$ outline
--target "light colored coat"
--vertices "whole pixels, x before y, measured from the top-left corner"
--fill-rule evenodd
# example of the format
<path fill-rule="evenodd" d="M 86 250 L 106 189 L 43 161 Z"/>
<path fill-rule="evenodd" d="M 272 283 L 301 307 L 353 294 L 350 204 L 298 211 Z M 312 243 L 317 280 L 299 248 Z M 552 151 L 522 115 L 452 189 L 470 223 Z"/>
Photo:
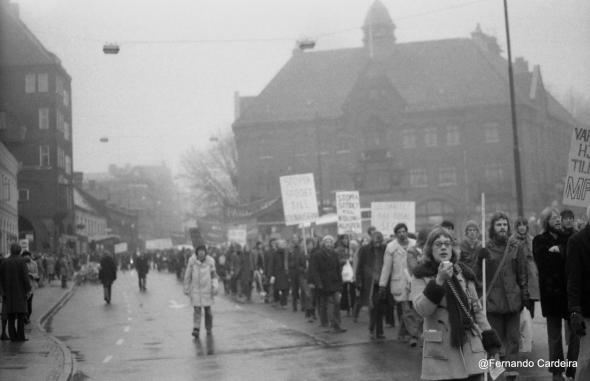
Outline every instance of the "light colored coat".
<path fill-rule="evenodd" d="M 410 287 L 411 277 L 408 270 L 407 259 L 407 250 L 398 243 L 397 239 L 389 243 L 386 248 L 383 261 L 383 265 L 379 282 L 379 287 L 385 287 L 389 281 L 390 283 L 390 291 L 396 301 L 400 302 L 409 300 Z M 416 245 L 416 241 L 409 238 L 408 249 Z"/>
<path fill-rule="evenodd" d="M 451 345 L 451 337 L 449 317 L 447 309 L 447 296 L 444 296 L 438 305 L 429 300 L 423 293 L 428 283 L 434 280 L 433 276 L 424 278 L 412 278 L 411 289 L 411 299 L 415 309 L 424 319 L 424 327 L 425 335 L 422 360 L 422 379 L 429 380 L 463 379 L 476 374 L 484 373 L 479 367 L 479 361 L 487 357 L 479 334 L 475 332 L 466 332 L 467 339 L 460 349 Z M 469 301 L 474 307 L 474 319 L 481 332 L 491 329 L 483 310 L 478 300 L 475 284 L 464 280 L 463 276 L 459 274 L 458 278 L 461 285 L 468 297 Z M 442 342 L 435 340 L 428 340 L 427 330 L 442 331 Z"/>
<path fill-rule="evenodd" d="M 191 302 L 194 307 L 202 307 L 211 306 L 214 301 L 214 295 L 216 295 L 218 290 L 218 282 L 214 259 L 208 255 L 205 258 L 202 262 L 198 260 L 196 254 L 193 254 L 188 261 L 184 277 L 184 292 L 191 298 Z"/>

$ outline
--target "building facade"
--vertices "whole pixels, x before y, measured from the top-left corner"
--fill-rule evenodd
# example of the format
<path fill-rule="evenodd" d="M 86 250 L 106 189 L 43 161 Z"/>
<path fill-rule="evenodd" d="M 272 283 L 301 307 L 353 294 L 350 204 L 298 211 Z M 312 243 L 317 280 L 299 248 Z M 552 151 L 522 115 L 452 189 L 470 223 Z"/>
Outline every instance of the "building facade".
<path fill-rule="evenodd" d="M 33 235 L 32 249 L 45 249 L 57 251 L 75 242 L 74 210 L 72 178 L 73 163 L 72 154 L 72 129 L 71 78 L 61 64 L 59 58 L 47 50 L 19 18 L 18 7 L 3 0 L 0 5 L 0 112 L 17 120 L 15 139 L 4 142 L 20 164 L 18 180 L 19 231 L 21 235 Z"/>
<path fill-rule="evenodd" d="M 77 251 L 80 253 L 88 253 L 88 243 L 97 240 L 104 239 L 109 231 L 107 229 L 107 217 L 101 213 L 92 205 L 92 201 L 88 200 L 87 196 L 81 191 L 74 186 L 74 218 L 76 230 L 78 237 L 78 244 Z"/>
<path fill-rule="evenodd" d="M 18 164 L 16 160 L 2 142 L 0 142 L 0 256 L 9 254 L 10 243 L 18 241 L 18 197 L 17 184 Z"/>
<path fill-rule="evenodd" d="M 488 211 L 501 210 L 516 214 L 513 146 L 507 64 L 495 39 L 483 33 L 478 25 L 469 38 L 403 43 L 396 42 L 394 24 L 385 6 L 377 0 L 369 10 L 363 25 L 363 47 L 310 52 L 295 49 L 291 57 L 257 97 L 241 97 L 236 104 L 237 113 L 233 128 L 238 151 L 238 188 L 241 198 L 250 202 L 261 199 L 271 199 L 280 195 L 279 176 L 300 173 L 314 173 L 318 197 L 325 211 L 334 207 L 334 192 L 340 190 L 360 190 L 362 208 L 369 208 L 371 201 L 416 201 L 417 226 L 439 223 L 444 217 L 458 222 L 478 216 L 481 193 L 486 192 Z M 571 132 L 576 122 L 544 87 L 540 69 L 519 58 L 514 63 L 518 125 L 526 216 L 561 198 L 559 183 L 565 175 Z"/>

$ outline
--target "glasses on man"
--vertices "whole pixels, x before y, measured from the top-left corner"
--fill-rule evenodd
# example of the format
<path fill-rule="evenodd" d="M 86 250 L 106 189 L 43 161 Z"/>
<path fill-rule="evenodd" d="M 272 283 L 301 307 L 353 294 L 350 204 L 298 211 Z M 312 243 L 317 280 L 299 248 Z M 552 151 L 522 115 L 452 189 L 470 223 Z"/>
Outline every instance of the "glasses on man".
<path fill-rule="evenodd" d="M 434 241 L 434 246 L 438 248 L 440 248 L 444 246 L 446 247 L 450 247 L 452 246 L 452 242 L 450 241 L 436 241 L 435 243 Z"/>

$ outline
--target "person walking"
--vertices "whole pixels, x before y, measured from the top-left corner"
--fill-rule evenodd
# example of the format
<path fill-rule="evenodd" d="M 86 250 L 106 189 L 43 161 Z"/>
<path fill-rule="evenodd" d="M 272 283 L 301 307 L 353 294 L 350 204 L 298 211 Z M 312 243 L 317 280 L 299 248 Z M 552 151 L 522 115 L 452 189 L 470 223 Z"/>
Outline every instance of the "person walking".
<path fill-rule="evenodd" d="M 288 260 L 289 258 L 287 250 L 287 244 L 285 240 L 281 239 L 277 241 L 277 247 L 276 251 L 272 257 L 271 271 L 270 276 L 270 282 L 274 287 L 274 291 L 279 297 L 281 309 L 287 309 L 287 302 L 289 291 L 288 265 L 289 266 Z"/>
<path fill-rule="evenodd" d="M 139 289 L 141 291 L 146 291 L 146 282 L 147 274 L 149 271 L 149 264 L 147 256 L 145 253 L 139 252 L 135 261 L 135 267 L 137 272 Z"/>
<path fill-rule="evenodd" d="M 590 224 L 587 224 L 582 230 L 573 234 L 568 241 L 567 246 L 566 272 L 567 278 L 567 295 L 568 309 L 570 313 L 569 317 L 572 331 L 576 334 L 579 340 L 579 353 L 577 358 L 568 358 L 568 360 L 577 360 L 577 365 L 575 381 L 586 381 L 590 379 L 590 336 L 585 329 L 590 328 L 590 279 L 587 274 L 590 274 Z M 586 210 L 586 216 L 590 222 L 590 206 Z"/>
<path fill-rule="evenodd" d="M 2 304 L 3 312 L 6 317 L 8 328 L 8 335 L 11 341 L 18 342 L 26 341 L 24 325 L 28 311 L 27 300 L 32 291 L 26 263 L 24 258 L 20 257 L 21 248 L 19 244 L 13 243 L 10 247 L 10 256 L 2 261 L 0 265 L 0 293 L 2 296 Z"/>
<path fill-rule="evenodd" d="M 111 300 L 111 295 L 112 283 L 116 280 L 117 276 L 117 266 L 111 252 L 105 251 L 100 263 L 99 279 L 103 285 L 103 293 L 104 299 L 107 304 L 110 304 Z"/>
<path fill-rule="evenodd" d="M 553 208 L 546 208 L 541 213 L 540 218 L 542 230 L 542 234 L 535 236 L 532 242 L 532 250 L 539 274 L 540 297 L 542 314 L 546 319 L 549 354 L 549 361 L 560 361 L 564 360 L 562 328 L 569 320 L 567 300 L 566 253 L 567 237 L 561 232 L 561 217 L 559 211 Z M 553 366 L 547 369 L 553 376 L 553 380 L 558 381 L 564 380 L 563 374 L 565 370 L 567 377 L 573 377 L 577 370 L 573 367 Z M 569 361 L 577 357 L 579 341 L 575 333 L 566 329 L 566 332 L 570 333 L 567 357 Z"/>
<path fill-rule="evenodd" d="M 476 277 L 469 267 L 459 261 L 453 250 L 453 237 L 445 228 L 437 227 L 429 234 L 424 249 L 425 262 L 416 267 L 411 285 L 411 299 L 416 310 L 424 319 L 424 345 L 422 359 L 421 378 L 425 380 L 452 380 L 475 381 L 483 380 L 483 371 L 479 362 L 495 354 L 502 345 L 497 334 L 490 326 L 479 300 L 475 285 Z"/>
<path fill-rule="evenodd" d="M 500 355 L 502 360 L 513 361 L 518 360 L 520 337 L 520 314 L 522 309 L 529 304 L 528 283 L 528 265 L 522 249 L 517 243 L 509 240 L 511 233 L 509 218 L 504 212 L 496 212 L 492 215 L 489 227 L 489 242 L 486 248 L 482 248 L 478 254 L 477 278 L 480 282 L 485 275 L 487 287 L 486 299 L 487 303 L 487 318 L 489 322 L 499 335 L 502 341 L 502 347 Z M 505 375 L 507 381 L 514 380 L 518 377 L 518 372 L 507 367 L 507 371 Z M 482 274 L 481 262 L 486 259 L 486 274 Z"/>
<path fill-rule="evenodd" d="M 213 316 L 212 317 L 211 307 L 214 302 L 214 297 L 218 291 L 218 277 L 216 271 L 214 259 L 207 254 L 207 248 L 202 245 L 195 248 L 195 253 L 189 258 L 184 276 L 184 291 L 185 295 L 189 296 L 193 307 L 193 326 L 192 335 L 198 340 L 200 331 L 202 311 L 204 310 L 204 322 L 206 331 L 208 336 L 212 334 Z"/>
<path fill-rule="evenodd" d="M 34 261 L 29 251 L 26 250 L 21 253 L 21 257 L 25 260 L 27 268 L 29 278 L 31 286 L 31 291 L 27 298 L 27 307 L 28 311 L 25 320 L 25 324 L 30 324 L 30 318 L 32 314 L 32 308 L 34 291 L 39 287 L 39 282 L 40 278 L 36 261 Z"/>

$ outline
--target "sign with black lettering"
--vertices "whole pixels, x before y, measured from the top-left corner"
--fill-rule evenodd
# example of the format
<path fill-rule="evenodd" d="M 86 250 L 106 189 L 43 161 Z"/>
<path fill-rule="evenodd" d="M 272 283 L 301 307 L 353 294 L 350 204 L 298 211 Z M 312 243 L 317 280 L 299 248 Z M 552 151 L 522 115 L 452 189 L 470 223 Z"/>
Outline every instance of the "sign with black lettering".
<path fill-rule="evenodd" d="M 580 127 L 576 127 L 573 132 L 571 142 L 568 164 L 568 171 L 565 182 L 563 197 L 563 204 L 581 207 L 587 207 L 590 203 L 590 130 Z"/>
<path fill-rule="evenodd" d="M 335 193 L 336 199 L 336 203 L 338 223 L 337 222 L 338 234 L 348 234 L 353 233 L 362 234 L 361 213 L 359 191 L 340 191 Z"/>
<path fill-rule="evenodd" d="M 298 175 L 280 176 L 280 184 L 285 220 L 285 225 L 292 225 L 307 224 L 313 222 L 319 217 L 318 210 L 314 178 L 312 173 Z"/>

